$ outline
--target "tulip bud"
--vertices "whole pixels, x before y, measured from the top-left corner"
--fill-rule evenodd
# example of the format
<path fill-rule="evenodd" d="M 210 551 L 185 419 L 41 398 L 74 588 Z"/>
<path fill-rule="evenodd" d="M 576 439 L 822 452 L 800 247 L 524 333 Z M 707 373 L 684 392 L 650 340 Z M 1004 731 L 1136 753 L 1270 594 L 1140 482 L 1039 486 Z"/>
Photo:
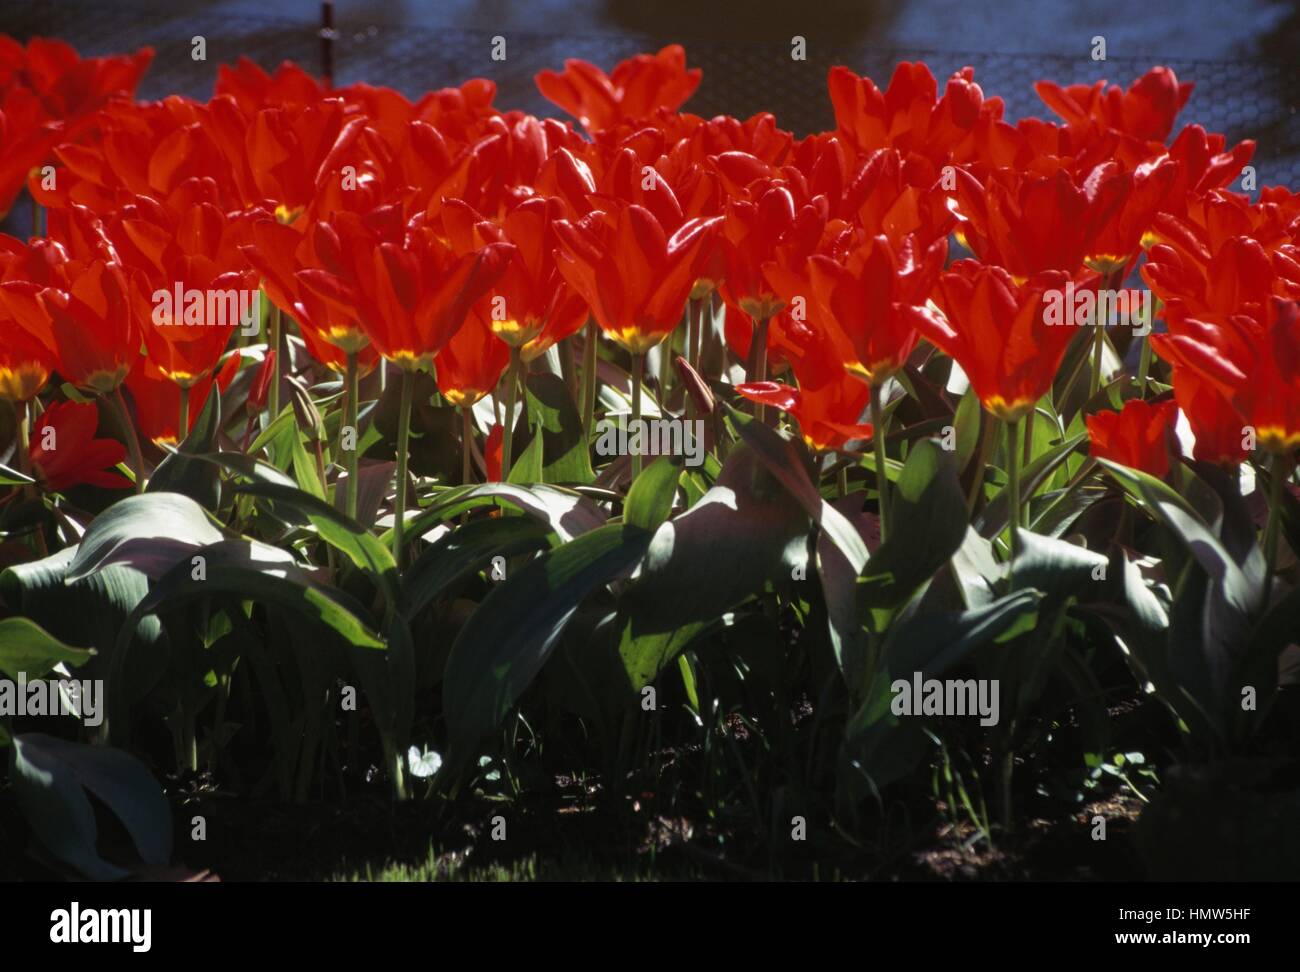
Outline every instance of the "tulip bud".
<path fill-rule="evenodd" d="M 708 385 L 695 369 L 691 366 L 683 356 L 677 355 L 673 360 L 684 387 L 702 414 L 712 414 L 715 407 L 715 400 Z"/>

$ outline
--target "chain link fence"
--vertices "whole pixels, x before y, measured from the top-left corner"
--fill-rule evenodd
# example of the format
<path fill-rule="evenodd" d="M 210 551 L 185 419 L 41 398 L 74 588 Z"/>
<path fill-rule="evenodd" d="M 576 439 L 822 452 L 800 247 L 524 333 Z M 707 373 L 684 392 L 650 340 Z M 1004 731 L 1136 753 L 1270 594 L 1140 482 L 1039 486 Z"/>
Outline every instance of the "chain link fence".
<path fill-rule="evenodd" d="M 828 68 L 843 63 L 885 85 L 898 61 L 923 59 L 940 80 L 967 64 L 986 93 L 1003 97 L 1011 120 L 1031 114 L 1050 115 L 1033 92 L 1033 81 L 1045 78 L 1064 84 L 1092 82 L 1102 77 L 1126 85 L 1155 64 L 1166 64 L 1197 86 L 1180 119 L 1226 133 L 1230 143 L 1252 137 L 1259 143 L 1255 160 L 1259 185 L 1300 185 L 1300 58 L 1233 62 L 1182 58 L 1154 47 L 1150 58 L 1110 57 L 1102 64 L 1078 55 L 1014 54 L 980 51 L 873 48 L 867 44 L 834 46 L 810 41 L 805 61 L 792 60 L 790 44 L 612 34 L 563 35 L 505 30 L 506 58 L 492 60 L 494 30 L 434 29 L 416 23 L 375 23 L 338 29 L 334 47 L 334 79 L 339 85 L 359 81 L 391 86 L 410 96 L 482 75 L 498 83 L 498 107 L 542 114 L 559 112 L 537 93 L 532 78 L 542 68 L 559 68 L 566 58 L 583 58 L 608 69 L 620 59 L 676 41 L 685 43 L 690 64 L 704 69 L 704 81 L 687 109 L 708 116 L 725 113 L 743 117 L 767 109 L 799 136 L 834 125 L 824 85 Z M 79 0 L 8 0 L 0 8 L 0 30 L 22 40 L 37 35 L 59 37 L 90 56 L 154 46 L 156 57 L 138 92 L 142 98 L 158 98 L 174 92 L 204 98 L 210 95 L 218 65 L 245 55 L 269 70 L 287 58 L 320 72 L 319 23 L 310 20 L 204 8 L 200 2 L 163 5 L 145 0 L 116 0 L 110 3 Z M 191 58 L 191 38 L 205 37 L 207 61 L 197 62 Z"/>

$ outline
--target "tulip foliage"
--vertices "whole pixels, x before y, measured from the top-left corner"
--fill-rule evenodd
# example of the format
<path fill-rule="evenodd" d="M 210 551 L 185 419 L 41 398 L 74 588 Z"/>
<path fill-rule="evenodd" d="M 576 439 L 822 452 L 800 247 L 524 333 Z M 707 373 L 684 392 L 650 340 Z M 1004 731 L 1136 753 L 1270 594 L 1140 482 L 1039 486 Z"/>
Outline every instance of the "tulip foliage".
<path fill-rule="evenodd" d="M 1240 192 L 1254 146 L 1176 122 L 1192 86 L 1159 66 L 1127 87 L 1038 85 L 1045 116 L 1012 123 L 966 68 L 939 86 L 925 64 L 901 63 L 886 87 L 838 66 L 827 79 L 837 127 L 797 140 L 771 116 L 702 118 L 681 109 L 702 80 L 676 45 L 604 71 L 578 60 L 536 78 L 557 118 L 498 110 L 483 78 L 413 100 L 367 83 L 333 89 L 297 67 L 222 66 L 210 100 L 132 98 L 151 54 L 84 60 L 58 41 L 0 41 L 0 209 L 29 194 L 38 232 L 26 240 L 0 235 L 0 529 L 5 537 L 0 614 L 31 624 L 23 654 L 0 639 L 0 669 L 43 653 L 107 684 L 101 740 L 151 757 L 160 773 L 201 771 L 303 801 L 379 765 L 396 795 L 462 795 L 502 768 L 515 796 L 552 773 L 585 764 L 612 786 L 703 748 L 705 805 L 730 800 L 736 725 L 762 740 L 749 828 L 768 829 L 787 797 L 850 832 L 887 787 L 920 772 L 955 737 L 990 757 L 979 775 L 1007 834 L 1034 779 L 1033 755 L 1073 724 L 1074 763 L 1115 750 L 1105 710 L 1119 699 L 1152 703 L 1190 759 L 1247 753 L 1269 735 L 1281 656 L 1300 631 L 1295 550 L 1300 549 L 1300 198 L 1283 186 Z M 1000 685 L 1000 716 L 970 732 L 929 713 L 899 711 L 894 685 L 915 675 L 972 677 Z M 407 756 L 418 744 L 443 754 L 436 777 Z"/>

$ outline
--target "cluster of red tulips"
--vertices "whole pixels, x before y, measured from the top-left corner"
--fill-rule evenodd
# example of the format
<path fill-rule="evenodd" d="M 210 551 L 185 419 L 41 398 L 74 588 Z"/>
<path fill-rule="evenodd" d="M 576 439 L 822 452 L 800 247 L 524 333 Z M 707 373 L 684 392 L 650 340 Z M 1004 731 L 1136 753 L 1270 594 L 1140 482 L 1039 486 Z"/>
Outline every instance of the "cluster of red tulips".
<path fill-rule="evenodd" d="M 1077 330 L 1044 320 L 1052 293 L 1117 289 L 1136 268 L 1163 304 L 1164 327 L 1143 344 L 1131 402 L 1089 417 L 1093 454 L 1162 475 L 1169 467 L 1177 412 L 1191 425 L 1197 459 L 1236 465 L 1256 446 L 1290 464 L 1300 436 L 1300 198 L 1285 188 L 1264 188 L 1255 202 L 1234 189 L 1254 148 L 1176 121 L 1193 88 L 1158 66 L 1129 86 L 1036 84 L 1041 99 L 1061 120 L 1005 121 L 1001 99 L 986 96 L 967 67 L 939 86 L 925 64 L 901 63 L 886 89 L 839 66 L 827 78 L 837 127 L 797 140 L 770 116 L 704 118 L 680 111 L 702 79 L 677 45 L 620 63 L 609 75 L 580 60 L 536 76 L 540 91 L 581 125 L 494 108 L 494 83 L 480 78 L 412 101 L 391 89 L 361 84 L 332 89 L 289 62 L 269 75 L 249 61 L 221 68 L 212 99 L 132 100 L 152 53 L 82 60 L 62 42 L 0 40 L 0 212 L 9 210 L 25 184 L 44 228 L 27 242 L 0 236 L 0 391 L 35 423 L 23 452 L 53 490 L 79 481 L 127 485 L 111 468 L 124 458 L 122 447 L 94 438 L 96 399 L 116 414 L 128 445 L 136 429 L 157 443 L 182 438 L 209 388 L 252 366 L 275 415 L 288 319 L 314 358 L 346 379 L 348 417 L 355 426 L 358 380 L 384 359 L 405 377 L 398 475 L 403 478 L 412 373 L 432 369 L 444 399 L 466 409 L 489 393 L 505 403 L 504 427 L 512 428 L 522 371 L 554 347 L 586 356 L 579 406 L 590 421 L 599 335 L 627 351 L 637 414 L 645 354 L 665 342 L 681 350 L 683 375 L 699 371 L 704 335 L 722 307 L 724 345 L 746 372 L 736 390 L 763 410 L 782 410 L 816 451 L 874 439 L 882 476 L 886 387 L 925 341 L 957 362 L 986 411 L 1023 437 L 1024 418 L 1050 389 Z M 270 302 L 268 352 L 242 358 L 232 339 L 239 322 L 158 312 L 160 292 L 262 291 Z M 34 432 L 52 422 L 89 447 L 48 456 Z M 1087 365 L 1095 392 L 1116 370 L 1101 327 Z M 85 401 L 31 407 L 54 373 Z M 511 435 L 489 441 L 490 476 L 510 470 Z M 1153 352 L 1171 368 L 1173 395 L 1150 379 Z M 346 480 L 355 511 L 355 467 Z"/>

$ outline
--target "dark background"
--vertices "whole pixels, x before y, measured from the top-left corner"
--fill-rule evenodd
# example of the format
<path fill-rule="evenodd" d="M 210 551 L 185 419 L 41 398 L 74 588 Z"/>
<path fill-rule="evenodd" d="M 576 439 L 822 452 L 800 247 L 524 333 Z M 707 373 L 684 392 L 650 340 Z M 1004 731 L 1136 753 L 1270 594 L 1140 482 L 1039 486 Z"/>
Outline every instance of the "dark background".
<path fill-rule="evenodd" d="M 824 83 L 828 67 L 842 62 L 885 86 L 897 60 L 923 58 L 940 80 L 968 63 L 986 92 L 1004 97 L 1010 118 L 1046 112 L 1031 89 L 1039 77 L 1072 84 L 1103 78 L 1126 85 L 1154 64 L 1167 64 L 1198 85 L 1180 120 L 1260 142 L 1255 161 L 1260 184 L 1300 185 L 1300 5 L 1284 0 L 1190 0 L 1182 3 L 1085 0 L 1061 4 L 1016 0 L 994 4 L 953 0 L 542 0 L 341 0 L 335 4 L 334 81 L 388 84 L 412 96 L 480 74 L 498 82 L 498 107 L 558 114 L 536 93 L 533 73 L 577 56 L 608 69 L 621 58 L 675 41 L 685 44 L 690 64 L 704 68 L 704 83 L 686 108 L 702 115 L 773 110 L 781 125 L 801 135 L 833 125 Z M 245 54 L 269 69 L 287 58 L 320 71 L 319 2 L 300 0 L 0 0 L 0 30 L 21 39 L 38 34 L 66 39 L 85 54 L 104 54 L 153 45 L 157 56 L 138 93 L 151 99 L 175 92 L 203 98 L 210 94 L 217 66 Z M 202 34 L 207 40 L 207 62 L 191 60 L 191 37 Z M 807 37 L 807 61 L 791 61 L 790 37 Z M 1097 33 L 1107 38 L 1106 62 L 1091 61 L 1091 41 Z M 507 40 L 507 60 L 491 61 L 492 38 L 499 33 Z"/>

